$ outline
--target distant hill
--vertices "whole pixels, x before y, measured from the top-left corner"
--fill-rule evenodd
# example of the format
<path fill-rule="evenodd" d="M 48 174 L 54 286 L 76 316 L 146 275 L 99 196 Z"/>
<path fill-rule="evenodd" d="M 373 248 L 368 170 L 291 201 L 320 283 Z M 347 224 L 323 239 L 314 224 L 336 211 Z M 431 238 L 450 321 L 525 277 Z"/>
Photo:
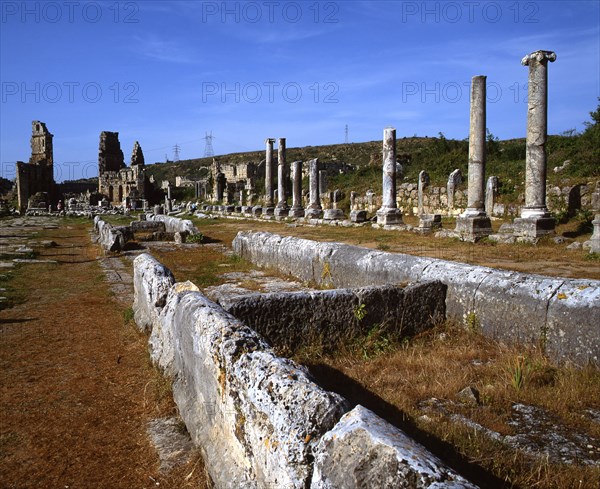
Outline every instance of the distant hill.
<path fill-rule="evenodd" d="M 397 153 L 403 163 L 405 181 L 416 182 L 420 171 L 425 169 L 430 175 L 432 184 L 437 185 L 445 184 L 450 173 L 457 167 L 467 175 L 468 153 L 468 141 L 447 139 L 441 134 L 436 138 L 401 138 L 397 140 Z M 355 166 L 358 171 L 353 175 L 343 175 L 332 181 L 332 185 L 360 191 L 381 186 L 381 158 L 382 140 L 369 142 L 292 148 L 287 148 L 287 162 L 317 158 L 324 162 L 339 161 Z M 592 146 L 591 141 L 583 135 L 561 136 L 549 136 L 548 146 L 548 178 L 552 183 L 567 179 L 575 182 L 600 177 L 600 150 Z M 525 162 L 525 138 L 500 141 L 488 133 L 488 157 L 486 174 L 498 176 L 506 185 L 505 191 L 510 191 L 510 186 L 519 187 L 524 178 Z M 174 182 L 175 176 L 185 176 L 191 178 L 200 178 L 206 175 L 206 168 L 212 164 L 212 158 L 197 158 L 170 163 L 158 163 L 147 166 L 147 175 L 153 175 L 157 183 L 166 179 Z M 222 163 L 235 163 L 247 161 L 259 162 L 265 158 L 264 150 L 215 156 Z M 562 172 L 555 174 L 552 169 L 563 164 L 567 159 L 571 162 Z"/>

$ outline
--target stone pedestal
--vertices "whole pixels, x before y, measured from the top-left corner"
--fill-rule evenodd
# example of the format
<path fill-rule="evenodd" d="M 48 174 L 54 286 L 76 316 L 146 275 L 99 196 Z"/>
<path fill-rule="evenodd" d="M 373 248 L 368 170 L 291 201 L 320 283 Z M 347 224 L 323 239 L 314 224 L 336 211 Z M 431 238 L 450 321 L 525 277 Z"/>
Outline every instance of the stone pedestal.
<path fill-rule="evenodd" d="M 357 223 L 361 223 L 366 221 L 367 217 L 367 211 L 365 210 L 352 210 L 350 214 L 350 218 L 351 222 Z"/>
<path fill-rule="evenodd" d="M 262 215 L 265 216 L 274 216 L 275 214 L 275 208 L 273 207 L 262 207 Z"/>
<path fill-rule="evenodd" d="M 513 235 L 528 238 L 538 238 L 542 236 L 554 234 L 556 222 L 554 218 L 549 216 L 547 217 L 537 217 L 526 218 L 518 218 L 514 219 L 512 227 Z"/>
<path fill-rule="evenodd" d="M 387 128 L 384 130 L 383 143 L 383 183 L 382 206 L 377 212 L 377 224 L 382 226 L 399 225 L 403 224 L 401 211 L 397 208 L 396 195 L 396 131 L 392 128 Z"/>
<path fill-rule="evenodd" d="M 480 216 L 468 216 L 462 215 L 457 217 L 455 231 L 463 241 L 469 241 L 474 242 L 484 237 L 489 236 L 492 232 L 491 221 L 486 215 Z"/>
<path fill-rule="evenodd" d="M 253 208 L 252 206 L 251 212 L 253 216 L 258 217 L 262 215 L 262 207 L 260 206 L 254 206 Z"/>
<path fill-rule="evenodd" d="M 305 210 L 302 208 L 296 208 L 292 207 L 289 211 L 289 217 L 299 218 L 300 217 L 304 217 L 305 215 Z"/>
<path fill-rule="evenodd" d="M 436 230 L 441 229 L 442 225 L 441 214 L 423 214 L 419 216 L 419 223 L 418 227 L 413 228 L 413 231 L 420 234 L 429 234 Z"/>
<path fill-rule="evenodd" d="M 333 208 L 332 209 L 328 209 L 324 211 L 323 215 L 323 219 L 326 220 L 344 220 L 345 216 L 342 210 Z"/>

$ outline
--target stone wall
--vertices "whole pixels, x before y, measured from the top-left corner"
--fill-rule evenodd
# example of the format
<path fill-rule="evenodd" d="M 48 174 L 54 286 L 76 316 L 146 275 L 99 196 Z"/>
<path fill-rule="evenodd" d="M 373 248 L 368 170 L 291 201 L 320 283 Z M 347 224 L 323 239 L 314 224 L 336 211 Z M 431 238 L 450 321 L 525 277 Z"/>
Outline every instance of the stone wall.
<path fill-rule="evenodd" d="M 588 361 L 600 363 L 600 326 L 597 320 L 600 315 L 600 280 L 554 278 L 521 273 L 409 255 L 389 253 L 338 243 L 324 243 L 291 237 L 283 237 L 263 232 L 239 232 L 232 244 L 236 253 L 260 266 L 272 267 L 306 281 L 313 281 L 318 284 L 328 281 L 337 287 L 352 287 L 438 280 L 448 286 L 446 305 L 447 315 L 463 322 L 471 327 L 480 328 L 487 335 L 503 340 L 537 345 L 545 349 L 555 361 L 569 360 L 584 366 Z"/>
<path fill-rule="evenodd" d="M 140 329 L 150 332 L 150 353 L 153 361 L 173 378 L 173 393 L 181 415 L 193 440 L 201 449 L 207 469 L 217 488 L 264 488 L 293 489 L 342 487 L 346 489 L 399 487 L 414 488 L 453 487 L 470 488 L 474 486 L 448 468 L 437 458 L 402 432 L 360 405 L 352 409 L 344 398 L 319 387 L 304 368 L 287 359 L 279 358 L 258 334 L 208 299 L 191 283 L 176 284 L 171 272 L 149 255 L 143 254 L 134 259 L 134 315 Z"/>
<path fill-rule="evenodd" d="M 600 209 L 600 181 L 591 181 L 585 184 L 561 186 L 548 186 L 547 191 L 547 208 L 553 212 L 564 212 L 571 217 L 580 209 L 595 211 Z M 423 211 L 427 214 L 436 214 L 457 216 L 463 212 L 467 205 L 467 190 L 465 185 L 461 185 L 454 193 L 453 208 L 449 208 L 447 187 L 427 186 L 423 193 Z M 404 215 L 418 215 L 418 183 L 405 183 L 398 186 L 397 193 L 397 205 Z M 492 212 L 487 214 L 494 217 L 513 217 L 519 215 L 521 205 L 513 202 L 509 202 L 503 197 L 495 196 Z M 382 201 L 380 195 L 369 196 L 360 194 L 356 198 L 356 207 L 374 212 L 381 206 Z M 524 203 L 524 195 L 519 195 L 517 200 Z M 327 199 L 323 199 L 325 204 L 329 204 Z"/>
<path fill-rule="evenodd" d="M 286 347 L 292 351 L 300 347 L 310 345 L 310 341 L 319 341 L 324 348 L 335 348 L 340 342 L 366 334 L 375 326 L 382 332 L 402 336 L 413 335 L 430 328 L 445 319 L 445 306 L 446 286 L 438 282 L 429 282 L 401 288 L 393 285 L 350 289 L 339 289 L 319 291 L 259 294 L 232 298 L 221 306 L 263 336 L 272 344 Z"/>
<path fill-rule="evenodd" d="M 195 227 L 191 221 L 163 215 L 156 215 L 149 214 L 146 221 L 132 221 L 129 226 L 114 226 L 102 220 L 100 216 L 94 216 L 94 229 L 98 235 L 98 242 L 106 252 L 119 252 L 123 250 L 127 242 L 134 239 L 136 233 L 146 235 L 154 233 L 172 235 L 178 233 L 183 242 L 185 240 L 185 236 L 199 234 L 199 230 Z"/>

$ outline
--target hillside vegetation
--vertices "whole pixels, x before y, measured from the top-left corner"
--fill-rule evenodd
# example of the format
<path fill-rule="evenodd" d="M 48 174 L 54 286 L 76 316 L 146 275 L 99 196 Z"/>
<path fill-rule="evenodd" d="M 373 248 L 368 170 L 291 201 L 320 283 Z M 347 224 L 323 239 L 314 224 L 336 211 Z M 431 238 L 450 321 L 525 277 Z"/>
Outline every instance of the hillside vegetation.
<path fill-rule="evenodd" d="M 579 134 L 572 130 L 559 135 L 549 136 L 547 147 L 548 161 L 548 177 L 550 184 L 558 185 L 580 183 L 600 176 L 600 104 L 597 110 L 590 113 L 592 121 L 586 123 L 586 130 Z M 397 141 L 397 153 L 404 170 L 404 182 L 416 182 L 420 170 L 429 172 L 432 185 L 445 185 L 449 174 L 458 167 L 466 177 L 468 158 L 468 140 L 447 139 L 442 132 L 436 137 L 399 137 Z M 381 190 L 381 160 L 382 140 L 359 143 L 287 148 L 287 162 L 298 160 L 307 161 L 313 158 L 319 158 L 321 162 L 340 161 L 354 166 L 357 171 L 330 179 L 330 186 L 363 192 L 370 188 L 377 192 Z M 487 175 L 498 176 L 502 185 L 501 192 L 507 194 L 519 192 L 524 184 L 526 143 L 524 138 L 501 141 L 488 131 L 487 138 Z M 168 179 L 173 182 L 176 176 L 195 178 L 206 177 L 213 158 L 198 158 L 171 163 L 159 163 L 147 166 L 147 173 L 155 177 L 156 182 Z M 259 162 L 265 158 L 264 150 L 251 152 L 229 154 L 215 157 L 222 163 Z M 562 166 L 566 160 L 571 162 L 556 174 L 552 168 Z"/>

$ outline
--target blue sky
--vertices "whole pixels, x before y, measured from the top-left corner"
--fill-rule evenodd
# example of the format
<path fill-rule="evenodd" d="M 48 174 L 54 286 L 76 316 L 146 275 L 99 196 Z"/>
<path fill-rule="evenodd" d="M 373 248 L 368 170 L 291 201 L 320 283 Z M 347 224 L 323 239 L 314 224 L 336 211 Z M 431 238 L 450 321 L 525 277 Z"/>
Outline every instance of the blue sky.
<path fill-rule="evenodd" d="M 524 54 L 540 49 L 556 51 L 558 60 L 549 67 L 549 132 L 554 135 L 573 128 L 581 130 L 600 94 L 600 1 L 481 1 L 432 2 L 410 1 L 258 1 L 254 2 L 144 1 L 85 1 L 27 2 L 2 0 L 0 26 L 0 149 L 1 176 L 14 179 L 14 161 L 29 159 L 31 120 L 43 120 L 54 135 L 54 154 L 57 180 L 96 176 L 99 133 L 104 130 L 117 131 L 128 164 L 135 139 L 141 143 L 148 164 L 173 157 L 173 146 L 178 143 L 182 159 L 204 156 L 205 133 L 212 131 L 215 154 L 262 149 L 265 137 L 286 137 L 288 147 L 344 143 L 346 123 L 350 142 L 381 139 L 384 126 L 395 126 L 398 136 L 436 136 L 440 131 L 450 138 L 465 138 L 468 134 L 470 77 L 488 75 L 487 127 L 501 139 L 525 136 L 526 121 L 527 68 L 519 63 Z"/>

